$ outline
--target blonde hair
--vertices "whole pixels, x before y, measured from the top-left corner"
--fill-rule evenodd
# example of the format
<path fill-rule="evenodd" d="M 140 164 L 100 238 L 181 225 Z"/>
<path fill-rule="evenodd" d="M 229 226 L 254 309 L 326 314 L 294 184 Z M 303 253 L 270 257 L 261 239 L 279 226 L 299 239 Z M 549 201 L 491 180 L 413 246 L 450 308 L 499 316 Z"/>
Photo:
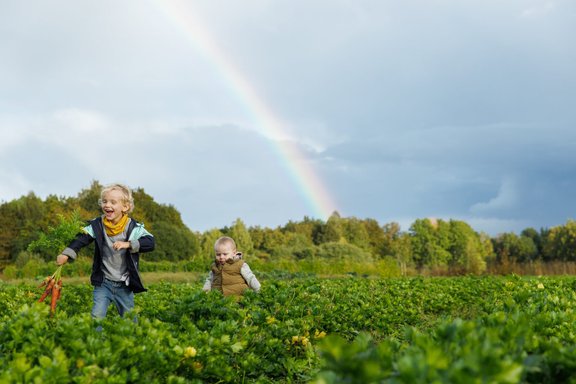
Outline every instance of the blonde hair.
<path fill-rule="evenodd" d="M 101 190 L 100 197 L 98 201 L 99 205 L 101 205 L 104 194 L 105 194 L 113 190 L 121 191 L 123 197 L 122 201 L 129 206 L 128 211 L 125 213 L 127 214 L 132 212 L 134 208 L 134 201 L 131 189 L 125 185 L 117 183 L 113 183 L 106 186 Z"/>
<path fill-rule="evenodd" d="M 236 250 L 236 244 L 234 240 L 230 237 L 226 236 L 222 236 L 215 241 L 214 248 L 216 251 L 219 246 L 226 245 L 226 244 L 231 245 L 234 250 Z"/>

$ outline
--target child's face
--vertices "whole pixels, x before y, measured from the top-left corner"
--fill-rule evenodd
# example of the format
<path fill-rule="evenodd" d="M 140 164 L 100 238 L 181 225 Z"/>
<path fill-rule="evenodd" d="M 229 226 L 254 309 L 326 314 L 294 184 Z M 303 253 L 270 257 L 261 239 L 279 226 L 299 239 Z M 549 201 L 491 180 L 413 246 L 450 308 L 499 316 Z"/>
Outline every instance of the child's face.
<path fill-rule="evenodd" d="M 220 245 L 215 248 L 215 254 L 216 260 L 219 264 L 223 264 L 228 260 L 232 258 L 233 258 L 236 253 L 236 249 L 230 244 L 225 243 Z"/>
<path fill-rule="evenodd" d="M 122 218 L 123 214 L 129 210 L 129 206 L 124 201 L 124 197 L 122 192 L 117 190 L 111 190 L 104 193 L 101 200 L 101 207 L 104 214 L 106 218 L 110 221 L 115 224 Z"/>

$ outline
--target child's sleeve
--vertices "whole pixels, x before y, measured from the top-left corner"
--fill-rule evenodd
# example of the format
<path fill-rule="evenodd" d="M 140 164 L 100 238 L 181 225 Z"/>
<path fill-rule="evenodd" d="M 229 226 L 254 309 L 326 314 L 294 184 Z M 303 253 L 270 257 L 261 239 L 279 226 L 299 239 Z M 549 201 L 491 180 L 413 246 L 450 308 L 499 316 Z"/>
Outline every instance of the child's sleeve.
<path fill-rule="evenodd" d="M 241 274 L 250 288 L 256 292 L 259 292 L 261 285 L 260 283 L 252 271 L 247 263 L 244 263 L 241 268 Z"/>
<path fill-rule="evenodd" d="M 212 286 L 213 273 L 214 272 L 210 271 L 207 278 L 206 279 L 204 285 L 202 289 L 206 292 L 210 291 Z"/>
<path fill-rule="evenodd" d="M 71 241 L 71 243 L 60 253 L 67 256 L 72 260 L 76 260 L 79 250 L 88 245 L 93 241 L 95 237 L 94 232 L 90 224 L 89 226 L 84 227 L 81 232 L 76 235 L 75 239 Z"/>
<path fill-rule="evenodd" d="M 145 229 L 144 224 L 138 223 L 130 235 L 128 240 L 131 246 L 129 251 L 132 253 L 143 252 L 152 252 L 155 248 L 155 240 L 152 234 Z"/>

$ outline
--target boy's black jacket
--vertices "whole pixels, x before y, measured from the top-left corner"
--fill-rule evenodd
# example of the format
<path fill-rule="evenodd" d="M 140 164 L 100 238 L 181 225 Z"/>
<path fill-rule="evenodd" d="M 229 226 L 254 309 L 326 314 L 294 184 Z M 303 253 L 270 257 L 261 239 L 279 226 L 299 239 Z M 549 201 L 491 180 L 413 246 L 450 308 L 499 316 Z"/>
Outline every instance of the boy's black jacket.
<path fill-rule="evenodd" d="M 93 229 L 95 237 L 85 233 L 78 234 L 68 247 L 78 253 L 80 249 L 95 241 L 95 248 L 93 260 L 92 271 L 90 279 L 92 285 L 99 286 L 103 283 L 104 278 L 104 274 L 102 270 L 102 255 L 101 251 L 105 243 L 105 234 L 103 228 L 102 218 L 99 217 L 89 221 L 89 224 Z M 139 252 L 149 252 L 155 249 L 155 238 L 150 235 L 146 235 L 139 238 L 140 245 L 140 249 L 138 253 L 132 253 L 128 252 L 127 264 L 129 276 L 129 288 L 135 293 L 147 291 L 144 287 L 138 270 L 139 256 Z M 129 224 L 127 232 L 127 239 L 129 239 L 132 231 L 138 223 L 132 219 Z"/>

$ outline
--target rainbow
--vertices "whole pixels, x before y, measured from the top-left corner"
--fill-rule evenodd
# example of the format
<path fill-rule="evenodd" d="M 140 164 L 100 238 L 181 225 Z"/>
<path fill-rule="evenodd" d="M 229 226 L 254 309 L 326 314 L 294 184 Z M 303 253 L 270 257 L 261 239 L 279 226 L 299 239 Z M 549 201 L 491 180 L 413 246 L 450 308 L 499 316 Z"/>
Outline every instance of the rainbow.
<path fill-rule="evenodd" d="M 178 28 L 201 54 L 218 69 L 225 82 L 231 90 L 244 105 L 258 126 L 270 140 L 274 151 L 280 159 L 293 182 L 316 217 L 326 220 L 336 209 L 336 204 L 307 158 L 292 140 L 284 139 L 290 136 L 283 124 L 270 107 L 257 93 L 254 87 L 246 77 L 233 63 L 218 46 L 207 28 L 203 26 L 197 15 L 192 8 L 192 1 L 152 0 L 153 4 L 166 15 L 170 22 L 174 23 Z"/>

